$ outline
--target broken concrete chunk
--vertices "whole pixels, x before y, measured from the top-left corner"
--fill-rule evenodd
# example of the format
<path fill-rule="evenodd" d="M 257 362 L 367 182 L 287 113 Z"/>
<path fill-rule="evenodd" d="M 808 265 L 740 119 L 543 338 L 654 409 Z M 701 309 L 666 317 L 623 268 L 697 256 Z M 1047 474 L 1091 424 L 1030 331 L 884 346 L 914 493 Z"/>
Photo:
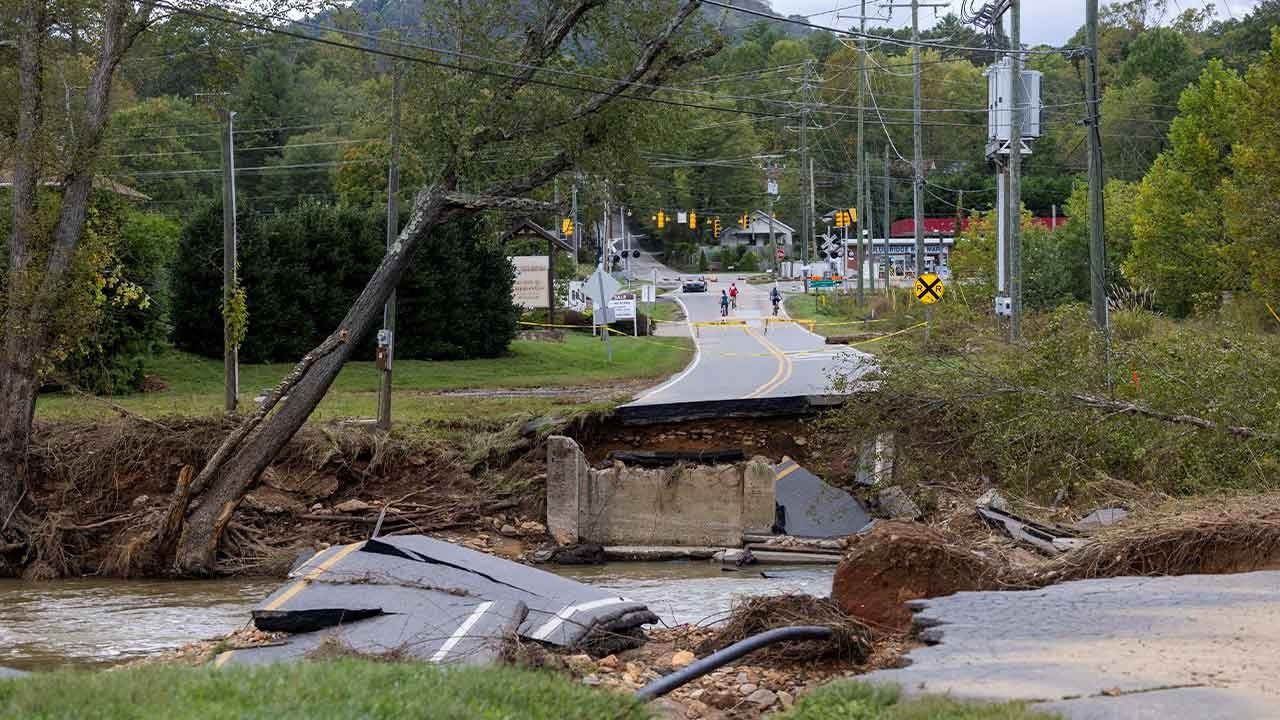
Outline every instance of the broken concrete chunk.
<path fill-rule="evenodd" d="M 291 635 L 280 644 L 232 651 L 219 656 L 215 663 L 219 666 L 227 663 L 255 665 L 302 658 L 317 651 L 327 641 L 334 644 L 335 649 L 376 656 L 397 655 L 438 663 L 485 664 L 496 662 L 501 655 L 505 643 L 514 638 L 520 624 L 528 615 L 522 602 L 486 601 L 429 591 L 415 591 L 419 611 L 380 615 L 315 631 Z"/>
<path fill-rule="evenodd" d="M 878 491 L 877 500 L 880 511 L 888 518 L 898 520 L 916 520 L 923 514 L 920 509 L 901 487 L 891 486 Z"/>
<path fill-rule="evenodd" d="M 1117 523 L 1127 518 L 1128 511 L 1121 508 L 1101 508 L 1091 513 L 1074 524 L 1075 529 L 1083 531 L 1091 531 Z"/>
<path fill-rule="evenodd" d="M 597 633 L 623 639 L 634 647 L 640 626 L 658 621 L 647 607 L 593 587 L 520 564 L 422 536 L 393 536 L 332 548 L 319 552 L 291 573 L 292 582 L 271 595 L 252 612 L 258 629 L 314 632 L 338 626 L 363 627 L 369 620 L 392 616 L 403 618 L 404 628 L 432 627 L 433 636 L 448 637 L 463 627 L 480 606 L 522 608 L 517 624 L 519 634 L 531 640 L 573 648 L 594 642 Z"/>
<path fill-rule="evenodd" d="M 978 497 L 975 502 L 976 506 L 991 508 L 1004 512 L 1010 512 L 1010 505 L 1007 499 L 995 488 L 991 488 Z"/>
<path fill-rule="evenodd" d="M 978 507 L 977 512 L 986 523 L 1019 543 L 1037 550 L 1047 555 L 1054 556 L 1084 546 L 1088 541 L 1074 536 L 1073 532 L 1064 528 L 1053 527 L 1034 522 L 1009 513 L 990 508 Z"/>
<path fill-rule="evenodd" d="M 789 458 L 785 458 L 775 469 L 774 491 L 777 513 L 774 531 L 797 537 L 820 538 L 840 537 L 855 534 L 869 523 L 871 519 L 864 506 L 850 494 L 824 482 Z"/>
<path fill-rule="evenodd" d="M 659 467 L 670 466 L 682 463 L 687 464 L 715 465 L 742 461 L 747 458 L 741 449 L 721 449 L 704 451 L 648 451 L 644 450 L 628 451 L 613 451 L 606 457 L 610 461 L 618 461 L 628 465 L 644 467 Z"/>

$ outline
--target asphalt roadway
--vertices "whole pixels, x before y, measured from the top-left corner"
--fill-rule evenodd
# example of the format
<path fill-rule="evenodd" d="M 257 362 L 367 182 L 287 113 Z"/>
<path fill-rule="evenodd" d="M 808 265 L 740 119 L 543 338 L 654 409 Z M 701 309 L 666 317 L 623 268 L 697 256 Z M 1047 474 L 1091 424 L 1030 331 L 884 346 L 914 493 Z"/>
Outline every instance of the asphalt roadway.
<path fill-rule="evenodd" d="M 1280 570 L 1236 574 L 1083 580 L 1027 591 L 964 592 L 914 603 L 919 609 L 916 620 L 938 644 L 909 651 L 907 667 L 870 673 L 860 680 L 898 684 L 909 693 L 944 693 L 967 698 L 1034 701 L 1039 708 L 1059 713 L 1068 720 L 1273 720 L 1280 717 L 1280 605 L 1274 601 L 1280 589 Z"/>
<path fill-rule="evenodd" d="M 687 368 L 666 382 L 640 395 L 631 405 L 658 405 L 672 403 L 824 395 L 832 393 L 832 379 L 836 373 L 858 375 L 869 369 L 872 356 L 844 345 L 827 345 L 824 338 L 787 319 L 784 310 L 781 317 L 773 317 L 769 294 L 772 285 L 750 285 L 734 276 L 721 274 L 710 284 L 706 293 L 688 293 L 678 290 L 668 295 L 685 309 L 687 333 L 696 341 L 696 355 Z M 725 318 L 721 317 L 720 303 L 721 291 L 727 291 L 733 282 L 740 289 L 736 308 Z M 660 272 L 661 277 L 677 277 L 673 271 Z"/>

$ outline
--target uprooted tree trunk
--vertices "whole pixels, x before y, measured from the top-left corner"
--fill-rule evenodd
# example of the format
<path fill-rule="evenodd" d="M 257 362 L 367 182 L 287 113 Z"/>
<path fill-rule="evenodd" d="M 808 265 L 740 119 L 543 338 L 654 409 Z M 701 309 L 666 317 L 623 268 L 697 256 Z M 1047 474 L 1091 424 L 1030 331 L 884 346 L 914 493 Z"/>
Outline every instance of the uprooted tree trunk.
<path fill-rule="evenodd" d="M 8 242 L 7 268 L 0 303 L 3 336 L 0 340 L 0 547 L 7 532 L 25 529 L 21 506 L 27 493 L 28 461 L 40 361 L 50 342 L 49 324 L 68 281 L 69 272 L 83 232 L 94 176 L 94 167 L 107 121 L 112 80 L 123 55 L 150 21 L 153 6 L 121 0 L 106 1 L 101 9 L 100 48 L 85 95 L 83 111 L 74 116 L 75 129 L 62 149 L 69 162 L 62 171 L 59 216 L 47 248 L 39 242 L 36 218 L 37 194 L 41 171 L 40 154 L 46 150 L 43 137 L 47 132 L 43 109 L 45 51 L 52 27 L 47 0 L 27 0 L 23 4 L 19 42 L 19 100 L 12 197 L 12 229 Z"/>
<path fill-rule="evenodd" d="M 180 479 L 170 504 L 167 520 L 157 534 L 157 549 L 163 554 L 173 546 L 173 570 L 184 575 L 212 575 L 220 539 L 238 505 L 255 482 L 316 408 L 357 345 L 381 318 L 383 305 L 408 267 L 419 244 L 443 222 L 487 210 L 549 210 L 556 206 L 517 198 L 549 182 L 555 175 L 572 167 L 572 158 L 563 151 L 521 177 L 492 187 L 486 195 L 464 195 L 454 191 L 458 180 L 450 168 L 441 173 L 443 180 L 417 195 L 409 221 L 335 332 L 305 356 L 253 412 L 226 439 L 194 480 Z M 655 85 L 677 68 L 719 50 L 717 43 L 695 52 L 665 54 L 673 35 L 699 6 L 698 0 L 689 0 L 644 47 L 628 75 L 592 97 L 569 120 L 591 115 L 623 96 L 638 97 L 651 94 Z M 545 65 L 557 52 L 564 39 L 589 11 L 603 4 L 600 0 L 580 0 L 553 13 L 542 28 L 530 28 L 521 60 L 528 67 Z M 507 90 L 514 93 L 531 81 L 534 71 L 530 70 L 512 78 Z M 472 138 L 472 148 L 503 138 L 483 131 Z M 604 140 L 589 132 L 580 151 L 586 153 Z"/>

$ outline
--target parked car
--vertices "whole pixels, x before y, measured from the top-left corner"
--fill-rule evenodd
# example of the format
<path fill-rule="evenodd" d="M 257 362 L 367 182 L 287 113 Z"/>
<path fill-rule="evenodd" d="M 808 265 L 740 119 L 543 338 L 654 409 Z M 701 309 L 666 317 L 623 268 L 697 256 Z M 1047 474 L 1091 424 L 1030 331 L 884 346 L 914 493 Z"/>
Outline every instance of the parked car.
<path fill-rule="evenodd" d="M 708 286 L 706 280 L 702 276 L 697 278 L 687 279 L 682 283 L 682 291 L 685 293 L 690 293 L 707 292 Z"/>

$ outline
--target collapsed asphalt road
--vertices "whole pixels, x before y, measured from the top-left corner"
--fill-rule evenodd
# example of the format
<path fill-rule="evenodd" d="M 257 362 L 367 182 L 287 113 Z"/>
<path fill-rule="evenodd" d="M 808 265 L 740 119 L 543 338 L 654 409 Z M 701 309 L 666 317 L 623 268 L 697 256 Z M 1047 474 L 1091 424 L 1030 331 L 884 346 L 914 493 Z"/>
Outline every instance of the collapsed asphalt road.
<path fill-rule="evenodd" d="M 302 657 L 330 639 L 351 650 L 369 654 L 395 653 L 437 663 L 489 663 L 499 658 L 507 641 L 516 638 L 568 648 L 592 648 L 605 653 L 642 643 L 641 626 L 659 620 L 644 605 L 544 571 L 426 537 L 406 535 L 380 538 L 322 550 L 290 573 L 290 581 L 253 610 L 254 625 L 260 630 L 293 633 L 278 644 L 223 652 L 214 663 L 219 666 L 229 663 L 257 664 Z"/>
<path fill-rule="evenodd" d="M 824 338 L 797 324 L 773 317 L 768 293 L 771 286 L 758 286 L 738 281 L 738 308 L 730 312 L 727 325 L 699 325 L 720 320 L 720 295 L 731 286 L 729 277 L 723 276 L 709 286 L 707 293 L 676 293 L 671 296 L 684 307 L 690 330 L 697 345 L 697 354 L 688 368 L 667 382 L 643 394 L 627 407 L 706 401 L 726 401 L 824 395 L 830 392 L 832 374 L 838 371 L 858 374 L 870 369 L 869 355 L 843 345 L 827 345 Z"/>
<path fill-rule="evenodd" d="M 908 667 L 866 674 L 865 681 L 896 683 L 910 692 L 945 693 L 964 698 L 1041 701 L 1035 706 L 1056 712 L 1069 720 L 1262 720 L 1280 717 L 1280 620 L 1274 598 L 1280 587 L 1280 571 L 1262 571 L 1238 574 L 1080 580 L 1035 590 L 967 592 L 912 603 L 919 611 L 915 619 L 931 646 L 910 651 Z"/>

